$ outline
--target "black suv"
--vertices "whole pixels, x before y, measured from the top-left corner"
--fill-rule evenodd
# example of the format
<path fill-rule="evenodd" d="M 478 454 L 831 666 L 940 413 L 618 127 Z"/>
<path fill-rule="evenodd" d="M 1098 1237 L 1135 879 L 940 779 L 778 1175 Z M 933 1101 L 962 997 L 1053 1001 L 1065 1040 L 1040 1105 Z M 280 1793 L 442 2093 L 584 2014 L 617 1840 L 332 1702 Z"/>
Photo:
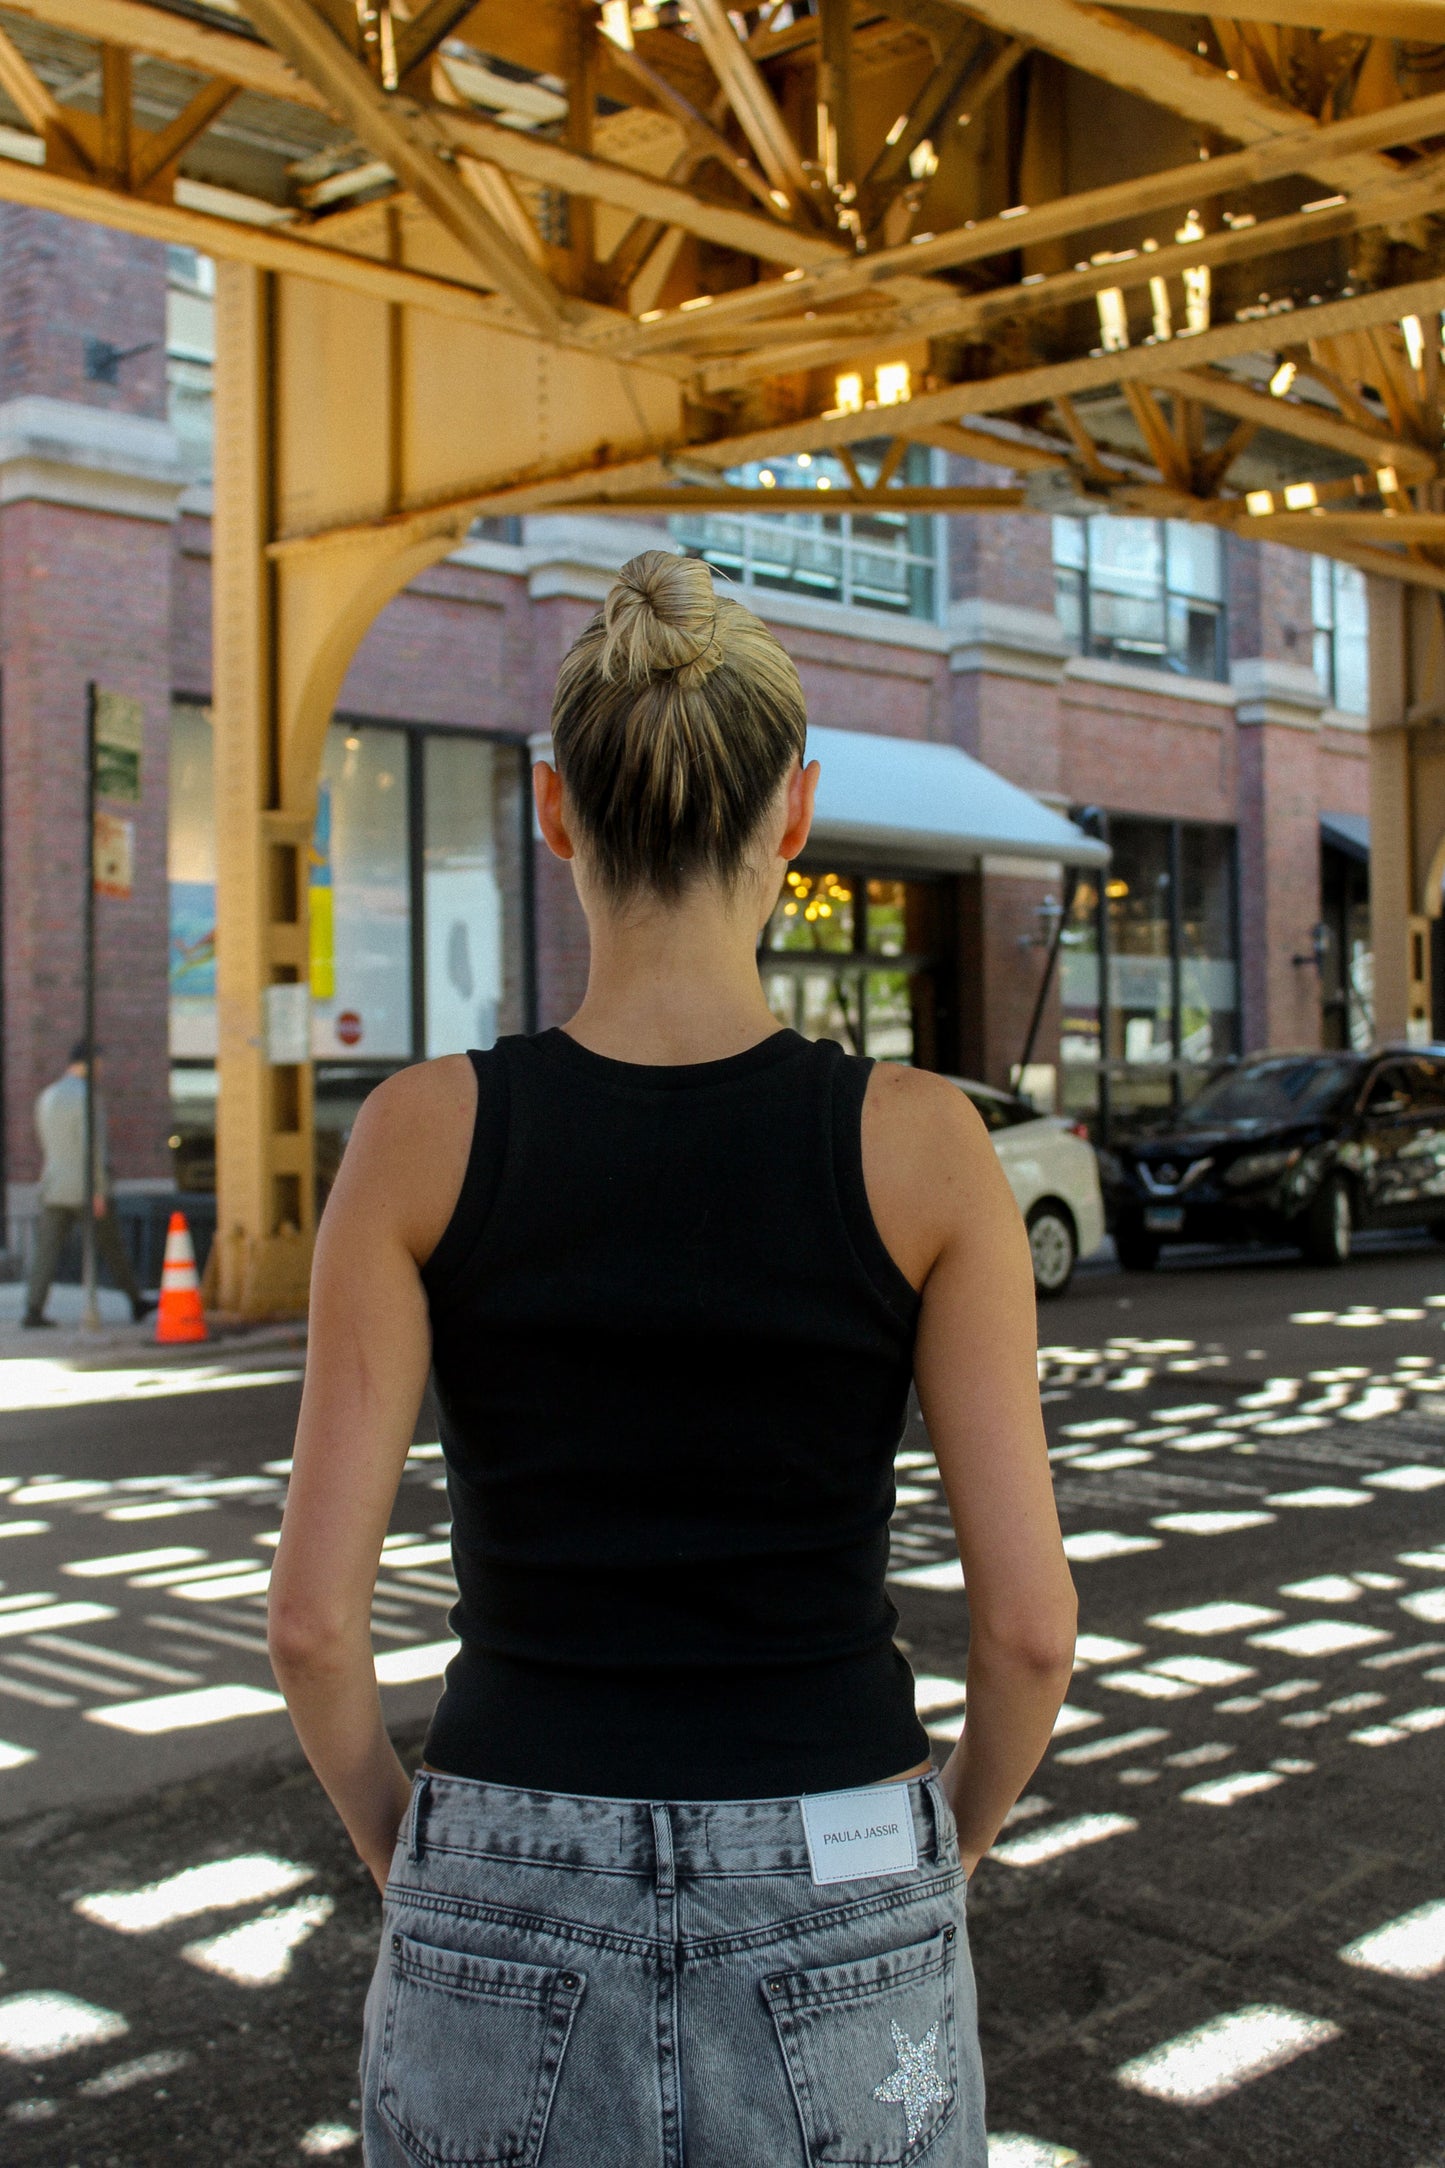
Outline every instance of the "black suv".
<path fill-rule="evenodd" d="M 1165 1242 L 1292 1242 L 1317 1265 L 1343 1263 L 1357 1228 L 1424 1226 L 1445 1242 L 1445 1046 L 1388 1046 L 1369 1056 L 1353 1053 L 1290 1053 L 1251 1055 L 1221 1072 L 1169 1123 L 1098 1154 L 1109 1222 L 1120 1261 L 1127 1270 L 1151 1270 Z"/>

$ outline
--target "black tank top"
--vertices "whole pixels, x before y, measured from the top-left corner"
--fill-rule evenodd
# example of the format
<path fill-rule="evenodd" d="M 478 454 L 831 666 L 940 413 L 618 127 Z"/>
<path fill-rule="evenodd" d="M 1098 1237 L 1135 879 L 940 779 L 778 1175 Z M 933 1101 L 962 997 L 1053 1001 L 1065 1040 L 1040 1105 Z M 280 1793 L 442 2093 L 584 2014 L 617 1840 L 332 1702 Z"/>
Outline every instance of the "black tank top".
<path fill-rule="evenodd" d="M 553 1030 L 471 1054 L 479 1091 L 475 1133 L 457 1209 L 425 1269 L 460 1599 L 451 1616 L 460 1641 L 427 1739 L 426 1760 L 451 1773 L 524 1788 L 648 1799 L 764 1798 L 867 1784 L 903 1770 L 928 1754 L 885 1585 L 895 1452 L 905 1419 L 919 1299 L 885 1248 L 867 1205 L 860 1120 L 870 1063 L 783 1030 L 731 1059 L 668 1068 L 612 1061 Z"/>

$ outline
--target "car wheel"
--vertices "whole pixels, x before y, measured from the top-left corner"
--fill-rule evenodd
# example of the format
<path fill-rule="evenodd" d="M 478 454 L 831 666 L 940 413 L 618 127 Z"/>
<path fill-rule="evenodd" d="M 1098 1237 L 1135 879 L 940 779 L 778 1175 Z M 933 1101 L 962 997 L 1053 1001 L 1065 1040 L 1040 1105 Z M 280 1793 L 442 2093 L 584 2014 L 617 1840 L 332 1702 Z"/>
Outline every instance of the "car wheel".
<path fill-rule="evenodd" d="M 1313 1264 L 1330 1267 L 1344 1265 L 1351 1253 L 1354 1224 L 1353 1204 L 1348 1183 L 1340 1175 L 1332 1175 L 1322 1184 L 1305 1216 L 1300 1246 L 1306 1259 Z"/>
<path fill-rule="evenodd" d="M 1041 1299 L 1052 1299 L 1062 1295 L 1068 1288 L 1076 1261 L 1077 1245 L 1072 1219 L 1065 1206 L 1051 1200 L 1038 1203 L 1028 1215 L 1027 1223 L 1036 1292 Z"/>
<path fill-rule="evenodd" d="M 1120 1265 L 1126 1272 L 1151 1272 L 1158 1263 L 1160 1245 L 1158 1239 L 1136 1222 L 1123 1222 L 1114 1229 L 1114 1243 Z"/>

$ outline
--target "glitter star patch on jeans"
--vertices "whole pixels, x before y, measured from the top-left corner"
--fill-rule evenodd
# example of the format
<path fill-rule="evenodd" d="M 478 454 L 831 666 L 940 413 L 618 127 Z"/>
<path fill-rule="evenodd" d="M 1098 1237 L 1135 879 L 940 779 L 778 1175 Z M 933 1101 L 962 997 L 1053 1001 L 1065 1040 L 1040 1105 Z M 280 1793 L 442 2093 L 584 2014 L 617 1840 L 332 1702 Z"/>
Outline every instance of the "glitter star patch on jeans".
<path fill-rule="evenodd" d="M 904 1782 L 880 1787 L 805 1795 L 800 1800 L 814 1884 L 821 1885 L 906 1872 L 917 1866 L 917 1848 L 908 1783 Z"/>

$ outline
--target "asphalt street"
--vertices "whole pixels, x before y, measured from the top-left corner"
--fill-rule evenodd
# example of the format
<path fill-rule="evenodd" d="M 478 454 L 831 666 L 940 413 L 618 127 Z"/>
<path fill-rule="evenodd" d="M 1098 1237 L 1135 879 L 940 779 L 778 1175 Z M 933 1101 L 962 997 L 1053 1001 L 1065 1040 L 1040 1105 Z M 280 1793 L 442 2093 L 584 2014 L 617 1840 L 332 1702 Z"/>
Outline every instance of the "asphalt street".
<path fill-rule="evenodd" d="M 1091 1270 L 1041 1316 L 1041 1374 L 1061 1513 L 1082 1601 L 1079 1669 L 1051 1751 L 970 1895 L 996 2168 L 1445 2168 L 1445 1785 L 1445 1251 L 1424 1242 L 1374 1243 L 1340 1273 L 1306 1271 L 1294 1258 L 1185 1258 L 1146 1278 Z M 178 1362 L 118 1333 L 102 1351 L 6 1340 L 0 1362 L 0 2158 L 18 2168 L 137 2168 L 210 2159 L 235 2167 L 357 2155 L 354 2053 L 377 1927 L 376 1900 L 295 1755 L 265 1662 L 261 1620 L 300 1379 L 295 1346 L 209 1348 Z M 379 1670 L 397 1734 L 414 1752 L 448 1647 L 446 1505 L 433 1430 L 422 1419 L 388 1543 L 375 1620 Z M 947 1514 L 920 1422 L 901 1447 L 892 1587 L 929 1727 L 944 1752 L 960 1720 L 967 1614 Z"/>

